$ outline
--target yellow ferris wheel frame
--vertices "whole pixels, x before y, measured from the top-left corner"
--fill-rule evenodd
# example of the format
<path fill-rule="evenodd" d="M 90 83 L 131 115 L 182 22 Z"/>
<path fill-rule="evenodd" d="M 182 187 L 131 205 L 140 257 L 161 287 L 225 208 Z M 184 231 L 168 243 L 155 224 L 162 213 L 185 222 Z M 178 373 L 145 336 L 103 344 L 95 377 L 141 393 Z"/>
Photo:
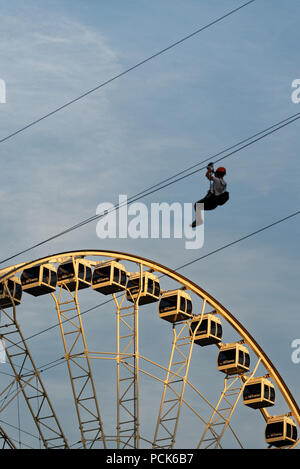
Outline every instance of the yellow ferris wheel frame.
<path fill-rule="evenodd" d="M 98 257 L 111 258 L 118 261 L 126 261 L 138 264 L 140 267 L 140 274 L 143 268 L 147 268 L 151 272 L 159 273 L 168 277 L 178 282 L 186 289 L 202 298 L 203 301 L 207 301 L 236 331 L 257 357 L 277 386 L 287 405 L 290 411 L 289 415 L 293 417 L 300 428 L 300 409 L 289 389 L 270 359 L 265 353 L 253 337 L 239 321 L 220 303 L 208 293 L 195 283 L 176 271 L 158 263 L 143 257 L 126 253 L 116 251 L 96 250 L 75 250 L 48 256 L 29 262 L 17 264 L 0 270 L 0 283 L 4 282 L 11 277 L 27 269 L 47 263 L 60 263 L 69 259 L 91 257 Z M 95 401 L 95 420 L 97 419 L 101 422 L 97 401 Z M 266 422 L 267 422 L 270 416 L 266 409 L 262 408 L 260 410 Z M 10 447 L 15 447 L 9 439 L 3 430 L 2 435 Z M 86 375 L 90 377 L 90 367 L 88 354 L 86 354 L 87 368 Z M 69 447 L 60 427 L 59 429 L 63 442 L 63 447 Z M 135 428 L 135 447 L 138 447 L 138 427 Z M 115 301 L 120 314 L 121 309 L 114 296 Z M 135 353 L 135 361 L 139 358 L 137 349 Z M 60 312 L 57 298 L 56 303 L 57 311 Z M 100 438 L 103 442 L 105 448 L 105 436 Z M 74 299 L 75 305 L 77 302 L 77 291 Z M 98 434 L 102 432 L 101 424 L 98 430 Z M 62 329 L 62 318 L 59 316 L 61 327 Z M 83 335 L 83 342 L 86 349 L 85 339 Z M 134 382 L 135 386 L 138 386 L 138 382 Z M 137 345 L 138 347 L 138 337 L 136 337 Z M 90 383 L 94 388 L 94 382 Z M 134 308 L 136 311 L 136 301 Z M 79 322 L 81 320 L 79 312 Z M 81 440 L 84 441 L 84 435 Z M 298 440 L 294 446 L 300 441 Z"/>

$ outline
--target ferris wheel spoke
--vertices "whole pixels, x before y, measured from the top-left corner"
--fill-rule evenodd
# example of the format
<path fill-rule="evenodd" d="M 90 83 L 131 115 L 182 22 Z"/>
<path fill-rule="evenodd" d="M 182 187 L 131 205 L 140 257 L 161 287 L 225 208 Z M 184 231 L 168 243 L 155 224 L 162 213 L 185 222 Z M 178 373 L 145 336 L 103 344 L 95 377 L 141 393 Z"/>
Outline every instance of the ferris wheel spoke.
<path fill-rule="evenodd" d="M 6 349 L 6 355 L 13 372 L 15 379 L 19 386 L 16 396 L 19 396 L 19 388 L 25 399 L 28 408 L 32 416 L 45 448 L 67 448 L 68 444 L 67 440 L 63 432 L 59 421 L 55 413 L 46 390 L 40 376 L 40 374 L 35 364 L 16 318 L 16 305 L 9 289 L 6 284 L 5 288 L 13 309 L 11 314 L 4 310 L 6 321 L 6 332 L 1 335 L 10 345 Z M 37 403 L 37 408 L 33 406 L 33 402 Z M 47 425 L 44 424 L 47 419 Z"/>
<path fill-rule="evenodd" d="M 71 289 L 67 283 L 62 282 L 57 297 L 51 293 L 55 303 L 62 337 L 69 374 L 82 442 L 84 448 L 92 448 L 99 443 L 106 449 L 106 442 L 92 371 L 81 316 L 78 299 L 78 284 L 75 285 L 75 290 Z"/>
<path fill-rule="evenodd" d="M 140 265 L 137 293 L 135 299 L 130 291 L 129 295 L 132 305 L 124 306 L 124 301 L 127 296 L 125 291 L 120 302 L 114 293 L 113 296 L 116 307 L 117 327 L 117 353 L 116 357 L 117 365 L 117 449 L 130 447 L 139 448 L 140 442 L 139 392 L 139 301 L 142 289 L 142 283 L 143 266 Z"/>
<path fill-rule="evenodd" d="M 183 325 L 178 326 L 179 330 L 173 324 L 173 340 L 168 369 L 167 372 L 157 421 L 153 443 L 153 449 L 158 443 L 160 446 L 163 441 L 163 447 L 170 448 L 174 447 L 181 410 L 191 358 L 194 341 L 190 339 L 189 331 L 190 325 L 190 321 L 186 321 Z"/>

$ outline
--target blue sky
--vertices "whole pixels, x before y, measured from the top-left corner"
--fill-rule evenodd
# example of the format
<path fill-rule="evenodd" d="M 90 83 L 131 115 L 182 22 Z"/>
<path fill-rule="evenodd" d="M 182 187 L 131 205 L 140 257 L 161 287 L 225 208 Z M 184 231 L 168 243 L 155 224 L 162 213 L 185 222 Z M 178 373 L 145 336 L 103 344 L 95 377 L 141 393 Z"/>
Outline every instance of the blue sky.
<path fill-rule="evenodd" d="M 132 195 L 205 158 L 299 111 L 300 107 L 291 101 L 292 81 L 300 77 L 298 55 L 300 5 L 298 1 L 258 0 L 239 12 L 46 120 L 1 144 L 1 260 L 95 214 L 99 202 L 117 203 L 119 194 Z M 6 81 L 7 103 L 0 106 L 1 138 L 110 78 L 241 4 L 233 0 L 95 1 L 62 1 L 24 2 L 15 0 L 1 3 L 2 17 L 0 30 L 1 52 L 0 78 Z M 19 262 L 73 249 L 107 249 L 135 253 L 174 268 L 296 211 L 299 207 L 299 121 L 225 160 L 230 198 L 229 204 L 205 216 L 205 244 L 200 251 L 185 250 L 183 240 L 149 239 L 98 239 L 92 223 L 14 260 Z M 270 357 L 299 401 L 299 366 L 291 361 L 291 342 L 300 337 L 298 297 L 299 225 L 296 217 L 257 236 L 184 269 L 182 273 L 211 293 L 245 325 Z M 143 202 L 194 202 L 207 192 L 207 184 L 202 171 L 195 175 L 148 197 Z M 48 323 L 35 312 L 28 330 L 37 331 Z"/>

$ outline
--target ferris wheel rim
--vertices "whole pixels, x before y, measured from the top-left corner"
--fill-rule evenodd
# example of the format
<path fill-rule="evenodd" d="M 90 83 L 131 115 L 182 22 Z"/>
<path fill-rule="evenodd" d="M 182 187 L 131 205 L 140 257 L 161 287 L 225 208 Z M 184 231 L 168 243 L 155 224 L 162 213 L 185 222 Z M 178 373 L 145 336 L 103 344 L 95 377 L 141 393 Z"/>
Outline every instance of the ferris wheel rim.
<path fill-rule="evenodd" d="M 180 283 L 197 295 L 208 300 L 209 302 L 228 323 L 235 329 L 245 342 L 260 359 L 268 372 L 271 378 L 273 378 L 288 406 L 299 427 L 300 427 L 300 409 L 297 403 L 285 382 L 272 362 L 254 338 L 242 324 L 236 319 L 234 315 L 217 300 L 196 283 L 176 271 L 157 262 L 138 255 L 117 251 L 92 249 L 86 250 L 78 250 L 66 251 L 39 258 L 32 261 L 16 264 L 10 267 L 6 267 L 0 270 L 0 283 L 6 280 L 11 276 L 31 267 L 49 262 L 62 262 L 66 258 L 91 256 L 92 257 L 107 257 L 135 263 L 142 264 L 154 271 L 167 276 Z"/>

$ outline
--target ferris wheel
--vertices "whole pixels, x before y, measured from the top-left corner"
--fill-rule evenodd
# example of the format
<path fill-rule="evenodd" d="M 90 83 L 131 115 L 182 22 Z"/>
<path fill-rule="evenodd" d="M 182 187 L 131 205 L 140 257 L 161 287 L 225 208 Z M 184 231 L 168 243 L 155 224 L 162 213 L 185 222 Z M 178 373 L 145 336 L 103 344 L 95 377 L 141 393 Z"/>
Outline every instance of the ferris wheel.
<path fill-rule="evenodd" d="M 118 252 L 89 250 L 60 253 L 0 270 L 1 345 L 6 355 L 0 366 L 1 381 L 0 396 L 0 435 L 2 448 L 67 448 L 139 449 L 252 447 L 293 449 L 299 442 L 300 410 L 288 387 L 266 354 L 242 324 L 222 305 L 199 286 L 174 270 L 139 256 Z M 38 325 L 46 328 L 35 334 Z"/>

